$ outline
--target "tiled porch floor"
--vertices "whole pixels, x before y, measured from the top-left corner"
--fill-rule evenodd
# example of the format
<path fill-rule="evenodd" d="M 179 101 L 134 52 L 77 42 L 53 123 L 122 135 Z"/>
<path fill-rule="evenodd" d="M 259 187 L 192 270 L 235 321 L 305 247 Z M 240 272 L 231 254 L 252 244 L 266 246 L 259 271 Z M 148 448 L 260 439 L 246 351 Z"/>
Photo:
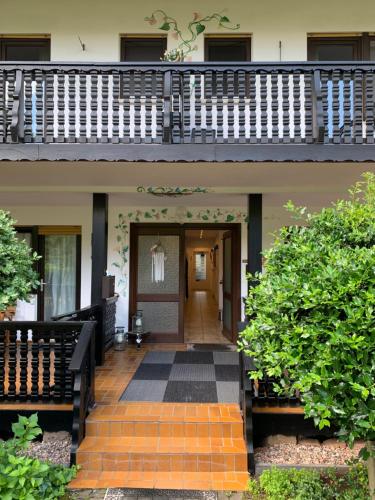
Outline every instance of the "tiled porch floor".
<path fill-rule="evenodd" d="M 77 461 L 82 467 L 76 479 L 72 481 L 70 488 L 106 488 L 110 487 L 205 490 L 246 490 L 247 478 L 246 448 L 242 433 L 242 418 L 237 404 L 156 403 L 118 401 L 146 352 L 153 350 L 186 350 L 186 344 L 145 344 L 139 351 L 132 344 L 124 351 L 111 351 L 107 353 L 105 365 L 97 369 L 96 380 L 96 396 L 97 406 L 87 419 L 87 434 L 78 451 Z"/>
<path fill-rule="evenodd" d="M 218 319 L 218 308 L 217 304 L 211 296 L 209 291 L 192 291 L 185 305 L 184 318 L 184 330 L 185 342 L 192 343 L 200 343 L 227 344 L 229 342 L 222 333 L 222 328 L 221 323 Z"/>

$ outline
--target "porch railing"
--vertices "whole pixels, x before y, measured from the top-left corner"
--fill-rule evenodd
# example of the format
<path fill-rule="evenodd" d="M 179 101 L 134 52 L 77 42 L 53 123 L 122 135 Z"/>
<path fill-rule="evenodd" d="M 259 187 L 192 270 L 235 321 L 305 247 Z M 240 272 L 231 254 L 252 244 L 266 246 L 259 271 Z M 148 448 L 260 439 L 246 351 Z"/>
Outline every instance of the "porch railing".
<path fill-rule="evenodd" d="M 100 304 L 92 305 L 78 310 L 55 316 L 51 318 L 54 321 L 95 321 L 95 355 L 96 365 L 100 366 L 104 364 L 105 353 L 113 344 L 115 330 L 116 316 L 116 304 L 119 297 L 115 296 L 105 299 L 103 299 Z"/>
<path fill-rule="evenodd" d="M 71 404 L 73 413 L 71 462 L 75 463 L 75 453 L 84 436 L 85 430 L 85 420 L 90 407 L 94 405 L 95 375 L 95 345 L 94 322 L 50 322 L 0 321 L 0 412 L 2 403 L 14 403 L 17 410 L 17 403 L 45 403 L 48 410 L 48 404 Z"/>
<path fill-rule="evenodd" d="M 301 144 L 318 143 L 349 144 L 374 143 L 375 65 L 370 63 L 349 63 L 339 62 L 319 63 L 304 62 L 300 63 L 224 63 L 139 64 L 127 63 L 112 64 L 72 63 L 0 63 L 0 142 L 50 143 L 173 144 L 187 143 L 270 144 Z"/>

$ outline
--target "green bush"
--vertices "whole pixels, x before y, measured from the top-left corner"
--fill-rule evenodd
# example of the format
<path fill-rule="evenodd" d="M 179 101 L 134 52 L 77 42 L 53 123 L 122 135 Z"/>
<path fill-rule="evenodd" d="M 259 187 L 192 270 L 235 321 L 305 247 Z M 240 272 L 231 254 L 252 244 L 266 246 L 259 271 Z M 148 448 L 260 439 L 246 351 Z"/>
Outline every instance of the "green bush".
<path fill-rule="evenodd" d="M 17 299 L 28 300 L 29 294 L 38 284 L 38 276 L 33 267 L 35 262 L 39 259 L 36 253 L 32 253 L 25 241 L 20 241 L 13 226 L 15 222 L 10 216 L 8 212 L 0 210 L 0 311 L 4 310 L 9 306 L 15 306 Z"/>
<path fill-rule="evenodd" d="M 348 473 L 341 475 L 334 471 L 326 472 L 320 474 L 316 471 L 303 469 L 299 470 L 295 469 L 282 469 L 275 467 L 269 470 L 264 471 L 257 480 L 252 478 L 249 483 L 249 491 L 251 500 L 366 500 L 370 499 L 368 492 L 368 480 L 365 467 L 362 464 L 358 463 L 351 466 Z"/>
<path fill-rule="evenodd" d="M 65 487 L 76 475 L 76 467 L 67 468 L 63 466 L 41 461 L 37 459 L 24 456 L 21 454 L 32 440 L 42 432 L 38 424 L 37 414 L 33 414 L 28 418 L 20 416 L 18 422 L 13 424 L 12 428 L 14 435 L 12 439 L 0 443 L 0 498 L 3 500 L 36 500 L 45 499 L 52 500 L 61 497 L 65 494 Z"/>
<path fill-rule="evenodd" d="M 264 273 L 255 276 L 259 284 L 250 290 L 246 310 L 251 320 L 241 337 L 242 348 L 249 355 L 254 357 L 258 371 L 251 374 L 254 379 L 268 375 L 281 379 L 277 391 L 291 393 L 299 389 L 306 417 L 312 417 L 319 428 L 334 425 L 338 428 L 340 438 L 352 445 L 355 439 L 375 440 L 375 187 L 375 175 L 367 174 L 364 181 L 353 187 L 348 200 L 341 200 L 317 213 L 307 214 L 304 208 L 296 208 L 289 202 L 288 209 L 301 221 L 298 225 L 281 229 L 272 248 L 265 253 L 266 261 Z"/>

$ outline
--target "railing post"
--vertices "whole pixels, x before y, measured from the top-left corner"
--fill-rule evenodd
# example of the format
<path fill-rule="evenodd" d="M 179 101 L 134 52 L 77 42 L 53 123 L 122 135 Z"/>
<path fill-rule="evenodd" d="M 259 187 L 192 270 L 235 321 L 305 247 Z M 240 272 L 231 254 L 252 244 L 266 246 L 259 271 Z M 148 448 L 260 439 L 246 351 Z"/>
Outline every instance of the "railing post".
<path fill-rule="evenodd" d="M 323 111 L 323 107 L 321 87 L 321 74 L 319 69 L 315 69 L 313 74 L 312 83 L 312 103 L 313 125 L 313 136 L 316 143 L 323 143 L 324 141 L 325 131 Z"/>
<path fill-rule="evenodd" d="M 10 130 L 12 142 L 17 143 L 24 138 L 24 93 L 23 74 L 23 70 L 17 70 L 16 73 L 15 89 L 14 91 L 12 112 L 11 119 Z"/>
<path fill-rule="evenodd" d="M 163 99 L 164 103 L 163 122 L 163 144 L 169 144 L 172 142 L 171 127 L 171 110 L 172 76 L 172 72 L 169 70 L 164 73 Z"/>

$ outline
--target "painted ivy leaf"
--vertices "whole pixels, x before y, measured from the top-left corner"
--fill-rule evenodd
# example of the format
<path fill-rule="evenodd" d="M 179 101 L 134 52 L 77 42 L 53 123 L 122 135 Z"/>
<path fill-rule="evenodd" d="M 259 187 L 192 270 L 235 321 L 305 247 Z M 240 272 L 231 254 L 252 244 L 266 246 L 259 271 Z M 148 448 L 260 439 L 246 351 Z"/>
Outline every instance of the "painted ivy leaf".
<path fill-rule="evenodd" d="M 147 218 L 152 218 L 152 215 L 148 212 L 147 211 L 144 213 L 144 217 Z"/>
<path fill-rule="evenodd" d="M 118 263 L 114 262 L 113 264 L 112 262 L 112 266 L 118 268 L 120 268 L 120 265 Z"/>
<path fill-rule="evenodd" d="M 161 210 L 161 213 L 164 215 L 166 215 L 168 211 L 168 208 L 165 208 Z"/>
<path fill-rule="evenodd" d="M 129 247 L 130 246 L 126 245 L 123 250 L 124 252 L 128 252 L 129 248 Z"/>
<path fill-rule="evenodd" d="M 163 25 L 158 28 L 165 31 L 169 31 L 170 29 L 170 24 L 167 22 L 166 22 L 162 24 Z"/>
<path fill-rule="evenodd" d="M 205 221 L 209 220 L 209 219 L 208 215 L 203 215 L 202 218 L 202 220 L 206 220 Z"/>
<path fill-rule="evenodd" d="M 226 222 L 232 222 L 235 218 L 232 214 L 228 214 L 226 218 Z"/>
<path fill-rule="evenodd" d="M 196 26 L 196 29 L 197 35 L 201 34 L 205 29 L 205 25 L 204 25 L 200 23 L 199 22 Z"/>
<path fill-rule="evenodd" d="M 192 212 L 188 211 L 186 214 L 187 219 L 188 218 L 192 218 L 193 216 Z"/>
<path fill-rule="evenodd" d="M 117 235 L 116 240 L 118 242 L 122 241 L 121 240 L 121 235 Z"/>
<path fill-rule="evenodd" d="M 226 16 L 222 16 L 220 19 L 220 23 L 229 23 L 230 21 L 228 17 Z"/>

